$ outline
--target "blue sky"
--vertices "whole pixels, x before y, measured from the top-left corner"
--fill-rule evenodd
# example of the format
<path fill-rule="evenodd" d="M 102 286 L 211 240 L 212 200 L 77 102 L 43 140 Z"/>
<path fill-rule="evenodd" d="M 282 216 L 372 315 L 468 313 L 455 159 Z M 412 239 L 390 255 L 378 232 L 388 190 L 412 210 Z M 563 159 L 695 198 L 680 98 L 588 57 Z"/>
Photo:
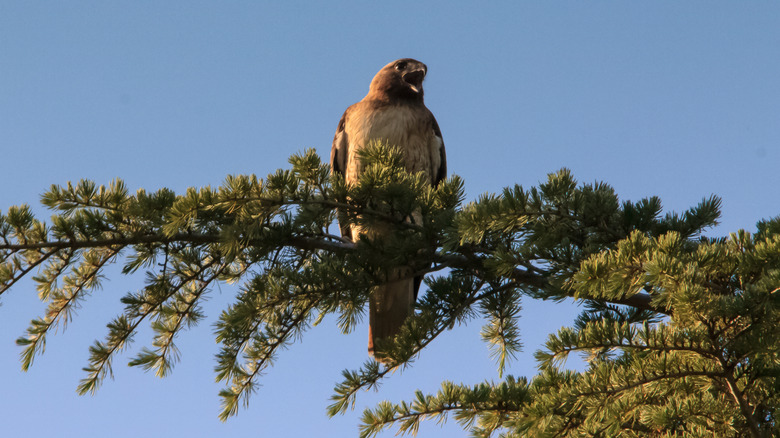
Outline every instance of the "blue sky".
<path fill-rule="evenodd" d="M 346 107 L 364 97 L 374 72 L 395 58 L 412 57 L 427 63 L 426 102 L 439 121 L 447 149 L 449 171 L 465 178 L 468 200 L 515 183 L 532 186 L 562 167 L 569 167 L 581 182 L 606 181 L 626 200 L 658 194 L 668 210 L 683 210 L 713 193 L 723 197 L 723 224 L 710 232 L 719 236 L 743 227 L 752 231 L 757 220 L 779 214 L 780 174 L 776 169 L 780 156 L 780 3 L 700 1 L 610 2 L 398 2 L 376 5 L 365 2 L 82 2 L 2 1 L 0 9 L 0 207 L 35 202 L 48 186 L 88 178 L 103 184 L 122 177 L 131 189 L 168 187 L 180 192 L 190 186 L 219 185 L 227 174 L 267 174 L 287 164 L 287 156 L 310 147 L 327 157 L 338 119 Z M 27 373 L 21 372 L 14 340 L 43 309 L 30 282 L 18 285 L 0 299 L 0 423 L 6 436 L 135 436 L 140 433 L 200 436 L 355 436 L 361 410 L 379 401 L 410 399 L 414 390 L 435 391 L 443 379 L 472 384 L 498 377 L 478 334 L 481 320 L 447 333 L 409 369 L 391 376 L 378 393 L 361 394 L 354 412 L 329 420 L 324 408 L 342 369 L 358 367 L 365 358 L 366 324 L 347 337 L 340 335 L 333 321 L 327 320 L 284 354 L 264 378 L 248 409 L 224 424 L 217 419 L 219 385 L 213 383 L 214 344 L 210 324 L 233 295 L 231 286 L 213 290 L 206 308 L 211 318 L 179 339 L 182 358 L 171 377 L 162 380 L 116 361 L 114 375 L 94 397 L 78 397 L 75 391 L 92 339 L 104 337 L 105 325 L 121 308 L 118 297 L 141 286 L 141 279 L 111 275 L 64 332 L 49 338 L 46 352 Z M 508 371 L 529 377 L 536 369 L 531 356 L 550 332 L 572 321 L 576 306 L 526 301 L 520 322 L 525 350 Z M 424 425 L 421 437 L 466 436 L 451 420 L 444 428 Z M 151 339 L 149 331 L 142 331 L 125 359 Z"/>

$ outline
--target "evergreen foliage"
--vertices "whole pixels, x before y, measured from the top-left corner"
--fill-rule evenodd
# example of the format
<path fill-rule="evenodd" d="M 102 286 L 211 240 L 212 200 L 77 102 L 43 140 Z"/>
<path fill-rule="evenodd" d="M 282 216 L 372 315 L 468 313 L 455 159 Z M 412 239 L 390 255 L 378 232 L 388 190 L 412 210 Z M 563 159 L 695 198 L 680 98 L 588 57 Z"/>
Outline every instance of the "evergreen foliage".
<path fill-rule="evenodd" d="M 659 198 L 623 203 L 606 183 L 578 184 L 565 168 L 537 187 L 514 186 L 464 205 L 463 181 L 454 176 L 431 189 L 422 176 L 404 172 L 398 150 L 380 145 L 364 154 L 365 170 L 356 186 L 346 186 L 312 150 L 290 158 L 292 170 L 280 170 L 264 179 L 253 176 L 231 176 L 218 188 L 189 189 L 181 196 L 166 190 L 130 193 L 119 179 L 105 188 L 88 181 L 52 187 L 41 199 L 54 213 L 47 225 L 35 218 L 27 206 L 12 207 L 0 216 L 0 294 L 30 275 L 48 309 L 18 338 L 24 370 L 44 351 L 48 334 L 70 322 L 72 311 L 102 283 L 105 266 L 120 263 L 124 275 L 145 273 L 145 287 L 121 298 L 125 310 L 108 323 L 105 339 L 94 342 L 79 393 L 95 392 L 111 370 L 115 355 L 127 348 L 140 324 L 149 324 L 156 334 L 150 346 L 141 348 L 128 363 L 165 377 L 177 362 L 176 336 L 204 318 L 200 305 L 218 282 L 240 283 L 240 292 L 220 316 L 214 334 L 221 347 L 216 359 L 216 378 L 224 383 L 222 420 L 236 414 L 255 389 L 259 378 L 281 352 L 326 315 L 335 315 L 341 330 L 349 333 L 361 319 L 371 289 L 390 265 L 413 266 L 412 276 L 430 272 L 415 311 L 396 338 L 376 346 L 376 354 L 390 363 L 386 366 L 370 360 L 357 370 L 345 371 L 328 411 L 332 416 L 353 407 L 358 392 L 375 387 L 391 370 L 410 364 L 436 336 L 455 325 L 487 317 L 481 333 L 501 373 L 521 348 L 517 325 L 523 299 L 578 299 L 585 303 L 585 310 L 571 326 L 551 335 L 543 351 L 536 352 L 540 372 L 528 378 L 505 377 L 471 386 L 444 382 L 437 394 L 416 393 L 412 402 L 384 403 L 364 413 L 360 436 L 370 437 L 395 424 L 401 433 L 416 433 L 422 420 L 452 417 L 474 436 L 634 436 L 638 437 L 771 436 L 780 433 L 776 419 L 780 382 L 780 218 L 760 222 L 756 233 L 741 231 L 720 239 L 702 237 L 703 230 L 717 223 L 720 201 L 712 196 L 682 214 L 663 214 Z M 393 239 L 348 241 L 333 233 L 335 217 L 352 224 L 382 226 L 392 230 Z M 580 373 L 561 367 L 570 353 L 585 354 L 589 366 Z"/>

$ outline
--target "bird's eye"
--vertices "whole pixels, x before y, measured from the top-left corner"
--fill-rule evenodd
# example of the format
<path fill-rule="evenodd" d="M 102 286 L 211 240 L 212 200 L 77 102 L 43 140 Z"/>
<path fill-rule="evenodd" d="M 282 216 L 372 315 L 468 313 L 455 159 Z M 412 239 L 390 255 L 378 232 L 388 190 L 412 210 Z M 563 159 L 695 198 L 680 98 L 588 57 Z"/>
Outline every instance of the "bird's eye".
<path fill-rule="evenodd" d="M 404 70 L 406 68 L 407 64 L 406 62 L 398 62 L 400 63 L 396 64 L 396 69 L 399 70 Z"/>

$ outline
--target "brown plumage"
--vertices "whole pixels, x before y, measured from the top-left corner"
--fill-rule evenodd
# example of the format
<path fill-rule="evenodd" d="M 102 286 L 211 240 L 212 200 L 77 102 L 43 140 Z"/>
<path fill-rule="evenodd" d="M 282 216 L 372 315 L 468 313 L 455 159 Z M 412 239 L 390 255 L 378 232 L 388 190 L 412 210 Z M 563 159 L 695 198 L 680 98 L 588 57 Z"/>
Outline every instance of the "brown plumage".
<path fill-rule="evenodd" d="M 434 117 L 424 104 L 422 83 L 427 71 L 427 65 L 413 59 L 406 58 L 394 61 L 383 67 L 373 78 L 367 95 L 359 102 L 348 107 L 339 122 L 332 146 L 330 162 L 333 172 L 343 174 L 348 184 L 356 183 L 362 171 L 357 152 L 371 141 L 376 140 L 398 147 L 403 151 L 406 169 L 411 172 L 426 172 L 432 185 L 438 184 L 446 176 L 446 163 L 445 150 L 440 129 Z M 388 282 L 375 287 L 371 295 L 369 309 L 369 331 L 368 350 L 373 356 L 375 340 L 394 336 L 399 330 L 404 321 L 412 312 L 422 277 L 410 278 L 410 267 L 399 267 L 388 272 Z M 342 235 L 356 242 L 359 234 L 367 234 L 375 238 L 382 235 L 382 230 L 367 230 L 341 225 Z"/>

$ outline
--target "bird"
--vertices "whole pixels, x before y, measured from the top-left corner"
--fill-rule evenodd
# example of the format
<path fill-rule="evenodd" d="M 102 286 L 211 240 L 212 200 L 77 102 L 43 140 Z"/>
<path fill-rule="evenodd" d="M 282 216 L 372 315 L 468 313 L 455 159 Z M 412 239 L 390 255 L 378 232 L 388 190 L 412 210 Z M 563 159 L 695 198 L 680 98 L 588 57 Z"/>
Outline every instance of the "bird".
<path fill-rule="evenodd" d="M 435 186 L 446 177 L 446 153 L 440 128 L 433 114 L 424 104 L 423 81 L 429 70 L 424 63 L 410 58 L 403 58 L 391 62 L 378 71 L 371 81 L 367 95 L 360 101 L 348 107 L 340 119 L 333 141 L 330 159 L 331 171 L 343 176 L 347 185 L 355 184 L 361 176 L 362 166 L 358 153 L 370 143 L 383 142 L 401 149 L 406 170 L 411 173 L 424 172 L 431 185 Z M 390 270 L 387 276 L 387 282 L 373 287 L 369 299 L 369 324 L 368 347 L 369 355 L 374 356 L 376 342 L 380 339 L 391 338 L 397 334 L 406 319 L 413 313 L 414 306 L 423 276 L 411 277 L 411 269 L 400 267 Z M 357 242 L 361 234 L 367 234 L 375 239 L 388 231 L 379 229 L 369 230 L 340 223 L 342 237 Z"/>

